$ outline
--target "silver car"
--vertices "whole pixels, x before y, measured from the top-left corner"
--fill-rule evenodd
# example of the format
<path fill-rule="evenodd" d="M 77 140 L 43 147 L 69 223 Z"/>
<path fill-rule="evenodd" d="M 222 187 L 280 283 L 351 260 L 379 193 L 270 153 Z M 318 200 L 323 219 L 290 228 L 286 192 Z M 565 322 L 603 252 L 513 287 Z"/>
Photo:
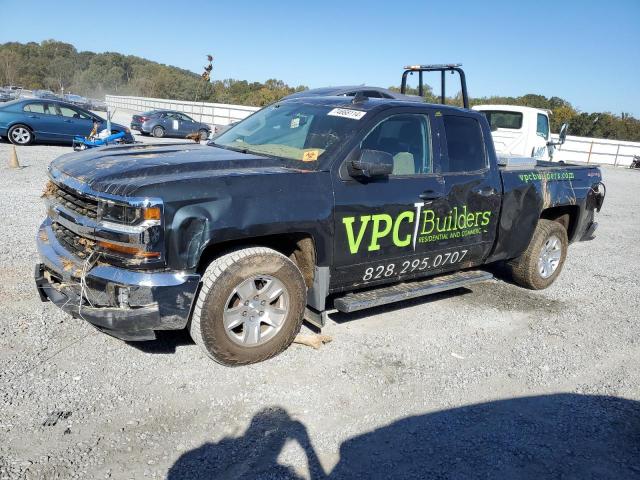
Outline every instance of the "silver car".
<path fill-rule="evenodd" d="M 154 110 L 140 114 L 133 115 L 130 128 L 140 132 L 144 135 L 152 135 L 159 138 L 169 136 L 184 138 L 188 135 L 199 133 L 202 140 L 206 140 L 209 136 L 211 132 L 211 127 L 204 123 L 196 121 L 184 113 L 170 110 Z"/>

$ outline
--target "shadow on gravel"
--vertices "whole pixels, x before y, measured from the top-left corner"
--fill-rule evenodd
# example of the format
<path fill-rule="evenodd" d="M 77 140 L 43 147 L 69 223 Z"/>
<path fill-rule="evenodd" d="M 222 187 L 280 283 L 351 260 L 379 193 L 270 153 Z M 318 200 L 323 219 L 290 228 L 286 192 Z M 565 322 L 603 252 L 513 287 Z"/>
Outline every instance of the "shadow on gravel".
<path fill-rule="evenodd" d="M 156 340 L 135 342 L 125 342 L 130 346 L 147 353 L 162 354 L 174 354 L 179 346 L 193 345 L 194 343 L 186 329 L 183 330 L 178 330 L 156 331 Z"/>
<path fill-rule="evenodd" d="M 640 402 L 613 397 L 559 394 L 502 400 L 405 418 L 389 425 L 346 440 L 340 447 L 338 463 L 329 474 L 324 471 L 303 424 L 295 420 L 282 408 L 268 408 L 257 414 L 242 437 L 235 438 L 227 437 L 217 443 L 207 443 L 182 455 L 168 472 L 168 479 L 259 478 L 302 478 L 291 467 L 279 464 L 277 459 L 286 441 L 296 441 L 305 452 L 312 479 L 372 478 L 531 479 L 561 478 L 566 479 L 623 479 L 640 478 Z"/>

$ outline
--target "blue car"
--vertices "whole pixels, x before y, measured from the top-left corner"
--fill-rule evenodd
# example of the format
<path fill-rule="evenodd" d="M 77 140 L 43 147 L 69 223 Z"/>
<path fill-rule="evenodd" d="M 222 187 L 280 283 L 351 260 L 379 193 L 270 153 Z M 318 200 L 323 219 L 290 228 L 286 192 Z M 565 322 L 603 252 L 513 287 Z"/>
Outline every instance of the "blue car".
<path fill-rule="evenodd" d="M 47 99 L 25 98 L 0 104 L 0 137 L 6 138 L 16 145 L 28 145 L 35 142 L 72 144 L 75 136 L 88 136 L 92 130 L 94 120 L 100 124 L 98 130 L 106 128 L 106 120 L 86 110 L 65 102 Z M 125 132 L 122 142 L 131 144 L 134 140 L 128 127 L 111 122 L 111 133 Z"/>

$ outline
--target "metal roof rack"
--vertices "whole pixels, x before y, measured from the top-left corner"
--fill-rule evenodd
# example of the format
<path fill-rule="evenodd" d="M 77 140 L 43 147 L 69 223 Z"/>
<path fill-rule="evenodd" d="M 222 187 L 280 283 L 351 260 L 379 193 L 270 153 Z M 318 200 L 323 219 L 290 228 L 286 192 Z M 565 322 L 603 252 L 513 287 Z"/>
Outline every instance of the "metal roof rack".
<path fill-rule="evenodd" d="M 452 73 L 456 72 L 460 75 L 461 89 L 464 109 L 469 107 L 465 73 L 462 69 L 462 64 L 457 63 L 453 64 L 414 65 L 405 66 L 402 76 L 401 89 L 401 94 L 406 94 L 406 85 L 407 77 L 410 73 L 412 76 L 414 72 L 418 72 L 419 76 L 418 93 L 420 97 L 424 96 L 423 72 L 441 71 L 441 103 L 445 105 L 446 95 L 445 83 L 446 85 L 445 73 L 448 71 Z"/>

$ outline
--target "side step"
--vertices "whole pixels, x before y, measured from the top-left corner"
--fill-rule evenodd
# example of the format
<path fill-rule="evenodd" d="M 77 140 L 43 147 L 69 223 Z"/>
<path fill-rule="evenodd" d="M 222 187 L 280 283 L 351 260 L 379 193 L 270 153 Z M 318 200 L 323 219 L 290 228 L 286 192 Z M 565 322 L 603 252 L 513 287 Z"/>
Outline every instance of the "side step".
<path fill-rule="evenodd" d="M 462 271 L 454 273 L 447 274 L 420 281 L 408 282 L 361 292 L 350 293 L 343 297 L 335 299 L 334 304 L 335 308 L 342 312 L 349 313 L 373 307 L 392 303 L 449 290 L 492 279 L 493 274 L 482 271 Z"/>

